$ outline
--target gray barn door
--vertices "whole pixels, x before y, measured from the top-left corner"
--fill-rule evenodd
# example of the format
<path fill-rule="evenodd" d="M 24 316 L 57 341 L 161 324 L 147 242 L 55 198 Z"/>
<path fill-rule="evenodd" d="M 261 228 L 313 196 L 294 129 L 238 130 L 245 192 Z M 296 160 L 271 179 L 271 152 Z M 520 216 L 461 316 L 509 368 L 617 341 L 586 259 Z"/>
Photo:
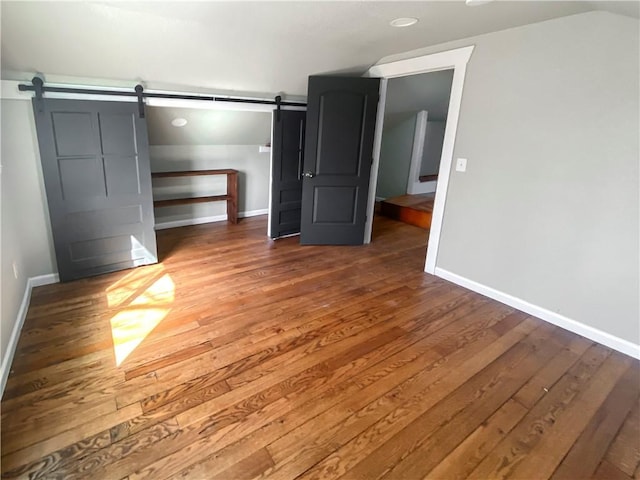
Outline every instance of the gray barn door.
<path fill-rule="evenodd" d="M 45 99 L 40 103 L 34 100 L 34 111 L 42 165 L 60 279 L 66 281 L 157 262 L 157 257 L 146 121 L 140 118 L 137 103 Z"/>
<path fill-rule="evenodd" d="M 278 113 L 274 111 L 272 155 L 271 220 L 270 230 L 271 238 L 275 238 L 300 233 L 303 155 L 306 111 L 291 111 L 283 110 Z"/>
<path fill-rule="evenodd" d="M 304 161 L 301 229 L 300 244 L 363 245 L 371 166 L 372 162 L 374 133 L 379 93 L 379 79 L 339 77 L 309 76 L 305 157 Z"/>

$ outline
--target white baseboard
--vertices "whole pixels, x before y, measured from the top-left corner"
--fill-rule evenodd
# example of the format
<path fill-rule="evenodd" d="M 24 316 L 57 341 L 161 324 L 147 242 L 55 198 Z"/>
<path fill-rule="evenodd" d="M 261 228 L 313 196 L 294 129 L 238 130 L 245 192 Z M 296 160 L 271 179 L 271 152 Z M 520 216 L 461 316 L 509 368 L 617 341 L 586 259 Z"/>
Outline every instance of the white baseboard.
<path fill-rule="evenodd" d="M 640 346 L 629 341 L 620 338 L 608 333 L 533 304 L 521 299 L 476 282 L 438 267 L 435 267 L 435 275 L 451 282 L 515 308 L 562 328 L 640 360 Z"/>
<path fill-rule="evenodd" d="M 58 273 L 53 273 L 51 274 L 47 274 L 29 278 L 30 283 L 32 288 L 61 282 L 60 281 Z"/>
<path fill-rule="evenodd" d="M 281 236 L 273 239 L 274 240 L 276 240 L 288 238 L 297 236 L 301 236 L 300 235 L 299 231 L 298 233 L 294 233 Z"/>
<path fill-rule="evenodd" d="M 204 217 L 199 217 L 180 220 L 175 221 L 161 222 L 155 224 L 155 230 L 159 230 L 187 226 L 195 225 L 214 222 L 227 221 L 227 216 L 225 213 L 224 215 L 220 215 Z"/>
<path fill-rule="evenodd" d="M 159 230 L 186 226 L 197 225 L 207 223 L 226 221 L 227 217 L 226 213 L 221 215 L 202 217 L 198 217 L 174 221 L 160 222 L 155 224 L 155 230 Z M 245 218 L 268 214 L 268 209 L 262 209 L 258 210 L 239 212 L 238 215 L 239 218 Z"/>
<path fill-rule="evenodd" d="M 268 209 L 258 209 L 260 210 L 256 210 L 241 212 L 237 215 L 241 218 L 246 218 L 256 216 L 264 215 L 268 214 Z"/>
<path fill-rule="evenodd" d="M 10 371 L 11 364 L 13 360 L 23 325 L 26 317 L 33 288 L 59 282 L 59 278 L 58 274 L 47 274 L 29 278 L 27 280 L 23 297 L 6 351 L 3 354 L 2 362 L 0 366 L 0 398 L 3 394 Z"/>

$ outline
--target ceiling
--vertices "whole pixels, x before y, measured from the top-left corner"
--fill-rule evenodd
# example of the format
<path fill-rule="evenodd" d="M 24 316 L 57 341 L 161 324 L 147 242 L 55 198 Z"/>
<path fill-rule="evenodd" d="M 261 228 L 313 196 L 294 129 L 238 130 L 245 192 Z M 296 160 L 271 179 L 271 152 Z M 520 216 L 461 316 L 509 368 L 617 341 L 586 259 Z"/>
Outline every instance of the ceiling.
<path fill-rule="evenodd" d="M 638 17 L 638 2 L 592 1 L 499 1 L 469 8 L 462 0 L 409 2 L 398 1 L 196 2 L 181 1 L 153 2 L 14 2 L 2 0 L 1 5 L 1 62 L 3 78 L 24 80 L 36 72 L 44 73 L 47 79 L 78 77 L 95 82 L 107 80 L 144 83 L 151 88 L 183 86 L 190 90 L 203 89 L 293 95 L 306 95 L 307 75 L 334 72 L 361 73 L 383 57 L 449 41 L 596 9 Z M 420 20 L 414 27 L 392 28 L 389 21 L 398 17 L 415 17 Z"/>

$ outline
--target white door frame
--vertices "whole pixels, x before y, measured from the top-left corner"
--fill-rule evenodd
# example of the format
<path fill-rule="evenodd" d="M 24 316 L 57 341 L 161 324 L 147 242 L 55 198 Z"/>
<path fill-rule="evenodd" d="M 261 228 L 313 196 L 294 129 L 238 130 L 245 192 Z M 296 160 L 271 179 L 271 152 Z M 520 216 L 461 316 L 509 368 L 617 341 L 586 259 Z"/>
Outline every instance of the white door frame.
<path fill-rule="evenodd" d="M 406 190 L 407 194 L 422 194 L 435 192 L 436 188 L 436 181 L 422 182 L 419 179 L 422 165 L 424 150 L 428 139 L 426 134 L 428 118 L 428 111 L 422 110 L 417 113 L 414 134 L 409 172 Z"/>
<path fill-rule="evenodd" d="M 367 222 L 365 226 L 365 243 L 370 243 L 375 202 L 375 193 L 377 182 L 386 97 L 387 79 L 392 78 L 450 69 L 454 71 L 439 172 L 425 265 L 425 269 L 427 273 L 435 274 L 435 270 L 447 191 L 452 161 L 466 70 L 466 66 L 474 49 L 474 45 L 438 53 L 373 66 L 364 75 L 368 77 L 381 77 L 380 95 L 375 132 L 373 158 L 367 214 Z"/>

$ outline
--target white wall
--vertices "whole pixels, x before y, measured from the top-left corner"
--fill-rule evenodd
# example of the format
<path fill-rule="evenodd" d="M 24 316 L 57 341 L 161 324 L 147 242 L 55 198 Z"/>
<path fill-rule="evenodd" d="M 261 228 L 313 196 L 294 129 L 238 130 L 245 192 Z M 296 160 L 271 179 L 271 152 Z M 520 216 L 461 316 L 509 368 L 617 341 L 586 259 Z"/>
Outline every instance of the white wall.
<path fill-rule="evenodd" d="M 446 201 L 437 268 L 528 302 L 586 327 L 636 345 L 640 344 L 639 219 L 640 215 L 639 182 L 640 133 L 639 116 L 639 21 L 632 18 L 597 11 L 490 34 L 384 59 L 381 63 L 473 44 L 477 45 L 468 65 L 454 155 L 468 159 L 467 173 L 452 172 Z"/>
<path fill-rule="evenodd" d="M 380 154 L 378 176 L 378 180 L 376 190 L 376 197 L 383 198 L 388 198 L 406 194 L 407 183 L 411 161 L 412 150 L 415 131 L 416 114 L 395 125 L 383 131 Z"/>
<path fill-rule="evenodd" d="M 56 272 L 55 258 L 38 152 L 31 102 L 18 100 L 2 100 L 1 102 L 1 159 L 2 163 L 1 188 L 1 289 L 2 302 L 0 329 L 0 345 L 2 357 L 4 357 L 25 291 L 28 278 Z M 17 264 L 18 278 L 14 277 L 12 262 Z"/>
<path fill-rule="evenodd" d="M 425 136 L 425 144 L 423 150 L 423 154 L 421 162 L 420 175 L 436 175 L 438 174 L 443 145 L 445 129 L 445 121 L 427 121 Z"/>
<path fill-rule="evenodd" d="M 239 195 L 238 208 L 240 212 L 258 213 L 268 209 L 270 158 L 269 153 L 259 153 L 257 145 L 177 145 L 171 146 L 151 145 L 150 150 L 152 171 L 166 171 L 224 169 L 231 168 L 239 171 Z M 153 180 L 154 189 L 154 198 L 175 198 L 186 192 L 189 196 L 219 195 L 226 193 L 226 176 L 212 176 L 210 177 L 166 178 Z M 171 222 L 175 222 L 226 215 L 226 202 L 211 202 L 207 203 L 158 208 L 155 209 L 156 225 Z"/>

